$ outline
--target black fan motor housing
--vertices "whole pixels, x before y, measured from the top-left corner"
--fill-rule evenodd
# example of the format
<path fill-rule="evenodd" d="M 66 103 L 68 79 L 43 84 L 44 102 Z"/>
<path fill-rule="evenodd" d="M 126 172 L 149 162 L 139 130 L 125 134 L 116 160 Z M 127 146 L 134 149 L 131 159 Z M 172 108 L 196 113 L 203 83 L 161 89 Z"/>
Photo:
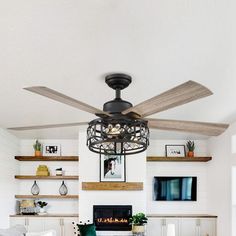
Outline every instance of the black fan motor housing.
<path fill-rule="evenodd" d="M 114 113 L 120 113 L 125 110 L 133 106 L 130 102 L 122 100 L 123 99 L 115 99 L 110 101 L 109 101 L 104 104 L 103 107 L 103 111 L 113 114 Z"/>

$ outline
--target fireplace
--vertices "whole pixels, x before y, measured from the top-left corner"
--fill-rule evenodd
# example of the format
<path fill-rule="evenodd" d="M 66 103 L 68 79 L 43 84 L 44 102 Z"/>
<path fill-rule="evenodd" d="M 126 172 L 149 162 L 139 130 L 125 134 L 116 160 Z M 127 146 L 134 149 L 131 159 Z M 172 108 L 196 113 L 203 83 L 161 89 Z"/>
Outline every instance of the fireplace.
<path fill-rule="evenodd" d="M 97 231 L 130 231 L 132 227 L 129 223 L 129 219 L 132 215 L 132 206 L 130 205 L 97 205 L 93 206 L 93 218 L 96 228 Z"/>

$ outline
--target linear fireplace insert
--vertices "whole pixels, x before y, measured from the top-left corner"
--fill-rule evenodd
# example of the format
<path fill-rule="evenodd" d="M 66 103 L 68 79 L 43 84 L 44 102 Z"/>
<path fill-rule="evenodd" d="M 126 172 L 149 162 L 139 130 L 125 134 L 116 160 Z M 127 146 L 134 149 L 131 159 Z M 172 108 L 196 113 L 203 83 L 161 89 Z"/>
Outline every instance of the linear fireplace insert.
<path fill-rule="evenodd" d="M 94 205 L 93 208 L 93 218 L 95 226 L 97 231 L 130 231 L 132 227 L 129 223 L 129 219 L 132 215 L 132 206 L 130 205 Z"/>

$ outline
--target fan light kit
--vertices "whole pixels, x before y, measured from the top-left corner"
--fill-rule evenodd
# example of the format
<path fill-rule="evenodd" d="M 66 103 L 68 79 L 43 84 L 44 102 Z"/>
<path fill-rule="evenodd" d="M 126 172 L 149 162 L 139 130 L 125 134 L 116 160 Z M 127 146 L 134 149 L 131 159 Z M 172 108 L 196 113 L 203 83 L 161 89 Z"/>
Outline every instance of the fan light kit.
<path fill-rule="evenodd" d="M 50 128 L 76 126 L 88 124 L 87 133 L 87 147 L 93 152 L 102 154 L 121 155 L 129 155 L 139 153 L 145 151 L 149 144 L 149 128 L 154 129 L 169 130 L 196 133 L 211 136 L 216 136 L 221 134 L 228 128 L 228 124 L 197 122 L 176 120 L 156 119 L 144 118 L 150 115 L 176 107 L 213 94 L 210 90 L 202 85 L 193 81 L 189 81 L 171 89 L 163 93 L 134 106 L 129 102 L 121 99 L 121 91 L 129 86 L 132 80 L 130 75 L 117 73 L 106 76 L 105 81 L 107 85 L 116 91 L 116 95 L 115 99 L 105 103 L 102 110 L 93 107 L 87 104 L 67 96 L 49 88 L 39 86 L 24 88 L 29 91 L 49 98 L 95 115 L 100 117 L 89 122 L 82 122 L 66 124 L 57 124 L 8 128 L 17 131 Z"/>
<path fill-rule="evenodd" d="M 116 96 L 114 100 L 106 102 L 104 105 L 103 110 L 112 116 L 105 116 L 101 118 L 89 122 L 89 126 L 87 130 L 87 145 L 90 150 L 97 153 L 106 154 L 128 155 L 137 153 L 142 152 L 146 150 L 149 144 L 149 131 L 147 121 L 140 119 L 138 115 L 134 116 L 135 115 L 130 116 L 124 115 L 121 112 L 124 110 L 132 107 L 132 103 L 122 100 L 120 95 L 122 90 L 128 86 L 131 82 L 131 77 L 127 75 L 121 74 L 113 74 L 107 76 L 105 80 L 109 87 L 110 87 L 116 91 Z"/>

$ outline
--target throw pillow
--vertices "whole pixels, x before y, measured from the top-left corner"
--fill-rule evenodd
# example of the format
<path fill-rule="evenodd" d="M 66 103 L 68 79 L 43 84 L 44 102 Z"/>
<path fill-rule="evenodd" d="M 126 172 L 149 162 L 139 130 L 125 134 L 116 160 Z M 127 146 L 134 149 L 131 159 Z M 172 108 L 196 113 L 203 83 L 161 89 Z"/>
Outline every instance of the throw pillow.
<path fill-rule="evenodd" d="M 90 224 L 82 225 L 77 224 L 78 228 L 79 228 L 80 234 L 82 236 L 96 236 L 96 232 L 94 224 Z"/>

